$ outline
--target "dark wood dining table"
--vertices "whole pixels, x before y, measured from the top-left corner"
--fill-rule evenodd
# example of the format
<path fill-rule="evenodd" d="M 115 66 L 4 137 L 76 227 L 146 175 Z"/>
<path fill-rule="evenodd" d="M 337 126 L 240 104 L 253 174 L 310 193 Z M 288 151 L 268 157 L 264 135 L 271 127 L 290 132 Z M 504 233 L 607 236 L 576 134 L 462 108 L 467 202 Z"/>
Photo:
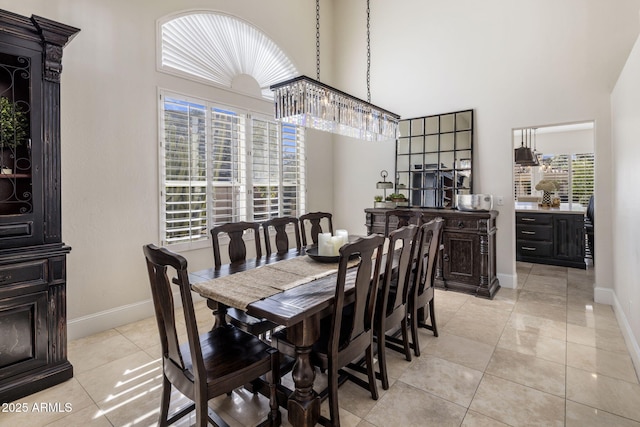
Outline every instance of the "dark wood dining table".
<path fill-rule="evenodd" d="M 320 400 L 313 388 L 316 373 L 310 361 L 310 354 L 312 346 L 319 336 L 320 320 L 331 313 L 335 291 L 337 267 L 335 262 L 335 272 L 319 278 L 311 278 L 296 286 L 250 303 L 246 308 L 247 314 L 287 327 L 287 337 L 295 346 L 296 358 L 292 373 L 295 388 L 287 400 L 288 418 L 293 426 L 314 426 L 320 417 Z M 305 250 L 292 249 L 285 254 L 276 254 L 258 259 L 250 259 L 190 273 L 189 279 L 193 289 L 208 299 L 208 306 L 213 310 L 217 325 L 225 323 L 226 307 L 218 301 L 212 299 L 210 294 L 198 290 L 198 284 L 220 278 L 255 269 L 267 271 L 261 267 L 305 255 Z M 346 298 L 353 297 L 353 286 L 347 279 Z M 255 273 L 250 279 L 255 280 Z"/>

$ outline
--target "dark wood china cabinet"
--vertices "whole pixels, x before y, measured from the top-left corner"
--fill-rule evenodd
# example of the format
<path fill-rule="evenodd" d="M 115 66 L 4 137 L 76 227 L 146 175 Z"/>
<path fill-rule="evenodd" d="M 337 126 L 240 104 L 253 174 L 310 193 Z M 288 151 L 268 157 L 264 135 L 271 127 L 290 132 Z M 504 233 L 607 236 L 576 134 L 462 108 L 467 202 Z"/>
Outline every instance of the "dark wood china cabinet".
<path fill-rule="evenodd" d="M 66 311 L 66 255 L 72 250 L 62 242 L 61 229 L 60 114 L 60 80 L 63 48 L 80 29 L 75 28 L 37 16 L 26 17 L 0 9 L 0 402 L 9 402 L 72 378 L 73 369 L 67 358 Z"/>

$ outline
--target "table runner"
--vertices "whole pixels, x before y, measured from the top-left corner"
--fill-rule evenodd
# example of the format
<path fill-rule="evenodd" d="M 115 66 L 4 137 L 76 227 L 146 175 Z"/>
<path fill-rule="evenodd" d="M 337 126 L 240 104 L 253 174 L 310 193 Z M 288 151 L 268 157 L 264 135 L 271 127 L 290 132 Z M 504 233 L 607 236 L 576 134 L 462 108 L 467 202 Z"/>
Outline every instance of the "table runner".
<path fill-rule="evenodd" d="M 217 301 L 230 307 L 246 310 L 248 305 L 258 300 L 263 299 L 284 291 L 329 275 L 338 272 L 338 263 L 320 263 L 305 255 L 269 264 L 253 269 L 193 284 L 192 288 L 202 296 Z M 349 262 L 348 267 L 356 266 L 360 261 L 356 259 Z"/>

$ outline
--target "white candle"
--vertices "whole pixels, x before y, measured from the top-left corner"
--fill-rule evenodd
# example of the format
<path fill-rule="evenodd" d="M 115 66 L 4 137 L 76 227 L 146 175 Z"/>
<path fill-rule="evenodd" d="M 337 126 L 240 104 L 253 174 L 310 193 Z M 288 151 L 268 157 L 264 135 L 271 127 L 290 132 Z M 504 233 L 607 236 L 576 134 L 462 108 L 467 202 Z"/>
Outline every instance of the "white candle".
<path fill-rule="evenodd" d="M 343 243 L 343 238 L 340 236 L 333 236 L 330 241 L 333 247 L 332 256 L 335 256 L 339 255 L 339 250 Z"/>
<path fill-rule="evenodd" d="M 330 242 L 331 237 L 331 233 L 320 233 L 318 236 L 318 255 L 323 256 L 332 256 L 333 252 L 333 245 L 331 241 Z"/>
<path fill-rule="evenodd" d="M 341 229 L 337 230 L 336 229 L 335 235 L 342 238 L 342 245 L 347 244 L 348 242 L 348 234 L 347 230 Z"/>

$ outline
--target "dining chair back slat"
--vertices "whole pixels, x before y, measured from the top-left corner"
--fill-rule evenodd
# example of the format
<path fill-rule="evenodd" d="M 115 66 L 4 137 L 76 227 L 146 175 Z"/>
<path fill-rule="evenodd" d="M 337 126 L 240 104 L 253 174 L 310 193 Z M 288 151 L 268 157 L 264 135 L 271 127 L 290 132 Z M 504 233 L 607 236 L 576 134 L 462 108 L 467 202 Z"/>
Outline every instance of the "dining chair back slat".
<path fill-rule="evenodd" d="M 324 222 L 328 228 L 325 228 L 326 232 L 329 232 L 333 235 L 334 230 L 332 220 L 332 214 L 324 212 L 312 212 L 299 216 L 300 232 L 302 240 L 302 245 L 305 246 L 318 243 L 318 234 L 322 233 L 323 231 L 322 223 Z M 307 238 L 307 224 L 310 225 L 309 233 L 310 239 Z"/>
<path fill-rule="evenodd" d="M 270 256 L 273 252 L 271 242 L 270 230 L 272 227 L 275 231 L 275 252 L 279 254 L 286 253 L 290 248 L 289 236 L 287 232 L 287 226 L 291 224 L 293 227 L 295 238 L 295 246 L 299 251 L 302 247 L 301 242 L 298 219 L 294 217 L 277 217 L 263 222 L 262 225 L 265 243 L 265 252 L 266 256 Z"/>
<path fill-rule="evenodd" d="M 262 251 L 259 232 L 260 224 L 253 222 L 235 222 L 231 223 L 227 223 L 214 227 L 210 231 L 212 240 L 214 255 L 214 262 L 216 267 L 222 266 L 222 262 L 220 248 L 220 240 L 219 235 L 224 232 L 229 236 L 228 250 L 228 254 L 231 262 L 241 261 L 247 259 L 247 250 L 246 243 L 244 239 L 246 230 L 252 230 L 254 235 L 256 258 L 262 258 Z"/>

